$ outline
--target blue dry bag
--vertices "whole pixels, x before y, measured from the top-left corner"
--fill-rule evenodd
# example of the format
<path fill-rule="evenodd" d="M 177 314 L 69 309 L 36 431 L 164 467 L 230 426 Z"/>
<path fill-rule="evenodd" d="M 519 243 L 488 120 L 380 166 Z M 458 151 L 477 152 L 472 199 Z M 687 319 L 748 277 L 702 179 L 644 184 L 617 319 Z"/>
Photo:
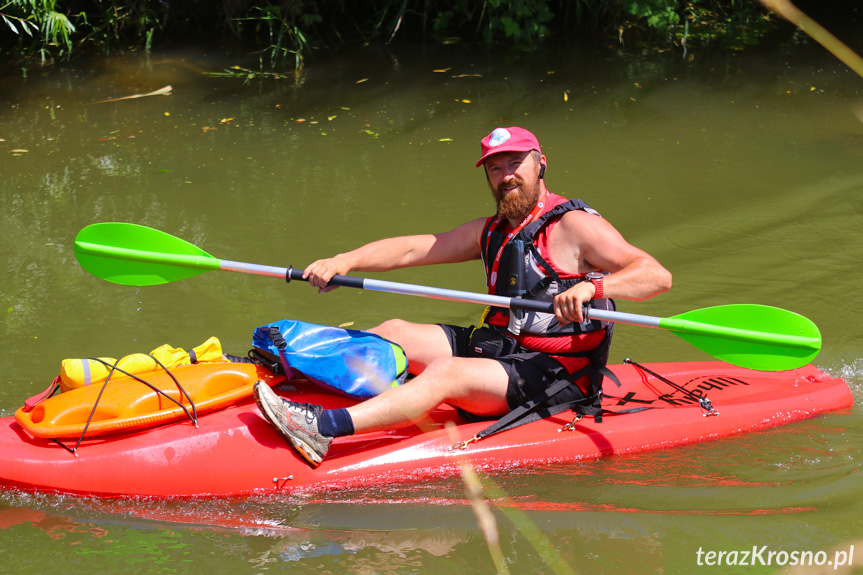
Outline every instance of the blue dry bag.
<path fill-rule="evenodd" d="M 388 388 L 402 384 L 407 374 L 407 359 L 401 347 L 377 335 L 367 332 L 319 325 L 293 320 L 283 320 L 256 328 L 253 337 L 253 344 L 256 349 L 279 359 L 289 379 L 299 374 L 328 389 L 350 397 L 365 399 L 380 394 Z"/>

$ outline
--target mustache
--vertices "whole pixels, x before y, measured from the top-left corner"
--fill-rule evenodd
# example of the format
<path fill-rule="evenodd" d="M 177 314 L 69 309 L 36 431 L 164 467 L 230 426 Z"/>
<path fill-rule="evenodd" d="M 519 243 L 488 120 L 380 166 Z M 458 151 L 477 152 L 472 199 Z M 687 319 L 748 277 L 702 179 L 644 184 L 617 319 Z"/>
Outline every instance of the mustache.
<path fill-rule="evenodd" d="M 524 185 L 524 181 L 520 179 L 515 178 L 508 182 L 504 182 L 500 183 L 494 191 L 497 198 L 503 198 L 508 190 L 518 187 L 523 189 Z"/>
<path fill-rule="evenodd" d="M 521 220 L 528 214 L 535 204 L 539 197 L 538 190 L 531 186 L 525 186 L 524 181 L 516 178 L 506 183 L 501 183 L 497 186 L 491 189 L 497 205 L 497 214 L 501 217 L 509 219 Z M 518 186 L 518 191 L 507 193 L 507 190 Z"/>

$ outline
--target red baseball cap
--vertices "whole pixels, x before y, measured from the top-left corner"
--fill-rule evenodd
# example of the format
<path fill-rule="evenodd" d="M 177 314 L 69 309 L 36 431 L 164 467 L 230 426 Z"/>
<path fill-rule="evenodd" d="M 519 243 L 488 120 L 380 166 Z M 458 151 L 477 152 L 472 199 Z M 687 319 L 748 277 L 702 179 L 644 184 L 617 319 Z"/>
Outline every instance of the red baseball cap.
<path fill-rule="evenodd" d="M 481 166 L 486 158 L 494 154 L 503 152 L 536 150 L 542 153 L 537 139 L 531 132 L 519 127 L 499 128 L 494 130 L 487 136 L 481 140 L 482 155 L 475 167 Z"/>

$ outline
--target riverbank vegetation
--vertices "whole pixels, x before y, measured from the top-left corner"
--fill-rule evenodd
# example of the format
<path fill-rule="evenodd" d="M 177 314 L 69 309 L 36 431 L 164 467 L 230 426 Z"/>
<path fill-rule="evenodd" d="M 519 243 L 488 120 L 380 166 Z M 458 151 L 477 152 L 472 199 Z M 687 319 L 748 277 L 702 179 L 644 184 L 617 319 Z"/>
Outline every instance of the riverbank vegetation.
<path fill-rule="evenodd" d="M 443 42 L 506 43 L 517 49 L 532 49 L 555 42 L 576 42 L 656 49 L 712 44 L 735 50 L 756 44 L 765 34 L 778 25 L 778 20 L 756 0 L 377 0 L 366 2 L 343 0 L 161 0 L 0 0 L 0 49 L 15 61 L 47 64 L 85 53 L 142 50 L 201 38 L 226 40 L 260 52 L 262 65 L 275 69 L 300 69 L 311 50 L 361 42 L 391 42 L 406 38 Z"/>

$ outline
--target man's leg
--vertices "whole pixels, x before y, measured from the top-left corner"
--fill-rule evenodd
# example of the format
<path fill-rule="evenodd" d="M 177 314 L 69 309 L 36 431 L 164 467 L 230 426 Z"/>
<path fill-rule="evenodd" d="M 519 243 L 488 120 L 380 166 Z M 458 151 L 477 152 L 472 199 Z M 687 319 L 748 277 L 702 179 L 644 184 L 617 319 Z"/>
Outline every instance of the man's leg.
<path fill-rule="evenodd" d="M 408 358 L 410 371 L 418 376 L 404 385 L 389 389 L 382 394 L 347 409 L 353 423 L 354 434 L 401 427 L 417 422 L 438 406 L 447 403 L 477 415 L 498 415 L 508 412 L 506 397 L 509 376 L 498 362 L 486 359 L 453 357 L 452 344 L 441 326 L 432 324 L 419 324 L 398 320 L 390 320 L 369 330 L 402 346 Z"/>
<path fill-rule="evenodd" d="M 439 325 L 431 324 L 418 324 L 396 319 L 397 320 L 389 320 L 378 326 L 367 330 L 398 344 L 403 348 L 408 359 L 409 372 L 417 376 L 436 359 L 452 357 L 454 352 L 444 331 Z"/>
<path fill-rule="evenodd" d="M 491 359 L 453 357 L 453 349 L 448 336 L 441 326 L 392 320 L 370 330 L 401 345 L 408 356 L 411 372 L 420 374 L 402 386 L 391 388 L 377 396 L 346 409 L 322 410 L 321 406 L 314 406 L 282 400 L 265 384 L 255 385 L 255 396 L 259 407 L 266 417 L 312 466 L 317 466 L 326 454 L 333 437 L 397 428 L 417 422 L 444 402 L 477 415 L 488 416 L 502 415 L 508 411 L 506 398 L 509 381 L 509 374 L 500 363 Z"/>
<path fill-rule="evenodd" d="M 499 362 L 490 359 L 449 357 L 435 360 L 420 375 L 403 385 L 389 389 L 381 394 L 347 409 L 353 423 L 354 433 L 362 433 L 403 427 L 420 420 L 439 405 L 446 403 L 477 415 L 485 416 L 502 415 L 508 411 L 506 396 L 509 378 L 507 372 Z"/>

